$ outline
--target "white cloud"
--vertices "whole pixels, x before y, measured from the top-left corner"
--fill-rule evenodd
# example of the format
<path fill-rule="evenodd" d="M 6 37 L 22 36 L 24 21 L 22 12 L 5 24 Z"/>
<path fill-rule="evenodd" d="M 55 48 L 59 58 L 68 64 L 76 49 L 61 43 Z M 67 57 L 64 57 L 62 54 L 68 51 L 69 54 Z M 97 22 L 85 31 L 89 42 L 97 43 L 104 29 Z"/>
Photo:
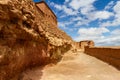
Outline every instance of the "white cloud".
<path fill-rule="evenodd" d="M 64 18 L 68 15 L 65 14 L 63 14 L 58 17 L 60 18 Z"/>
<path fill-rule="evenodd" d="M 78 32 L 80 35 L 83 34 L 87 36 L 99 36 L 103 34 L 101 33 L 105 33 L 110 31 L 106 28 L 96 28 L 90 27 L 92 28 L 80 28 Z"/>
<path fill-rule="evenodd" d="M 105 10 L 108 10 L 114 6 L 114 1 L 110 1 L 112 2 L 109 2 L 107 6 L 105 6 Z"/>
<path fill-rule="evenodd" d="M 120 13 L 120 1 L 118 1 L 114 7 L 113 10 L 114 8 L 114 12 L 119 13 Z"/>
<path fill-rule="evenodd" d="M 119 37 L 120 33 L 120 29 L 117 29 L 113 31 L 110 33 L 113 35 L 118 35 Z"/>
<path fill-rule="evenodd" d="M 71 0 L 65 0 L 65 3 L 69 2 Z"/>
<path fill-rule="evenodd" d="M 114 19 L 110 21 L 110 20 L 106 22 L 102 23 L 101 22 L 101 26 L 105 27 L 114 26 L 119 26 L 120 24 L 120 1 L 118 1 L 117 0 L 116 5 L 115 4 L 113 8 L 114 14 Z"/>
<path fill-rule="evenodd" d="M 108 29 L 104 27 L 105 28 L 101 27 L 103 28 L 80 28 L 78 31 L 79 36 L 74 39 L 74 40 L 78 41 L 85 40 L 93 40 L 95 42 L 96 46 L 105 46 L 107 45 L 110 46 L 108 45 L 112 46 L 110 45 L 115 46 L 120 45 L 120 35 L 119 37 L 120 33 L 120 29 L 117 29 L 110 32 L 109 29 Z M 111 35 L 107 36 L 104 36 L 105 33 L 109 33 Z"/>
<path fill-rule="evenodd" d="M 84 18 L 83 18 L 77 22 L 79 23 L 75 24 L 77 25 L 75 26 L 86 25 L 93 21 L 97 19 L 102 20 L 108 19 L 113 16 L 115 15 L 111 12 L 103 10 L 104 11 L 96 11 L 94 7 L 92 6 L 94 5 L 90 5 L 88 6 L 87 6 L 83 8 L 81 8 L 81 14 L 82 14 L 86 17 Z"/>
<path fill-rule="evenodd" d="M 120 25 L 120 18 L 117 18 L 112 21 L 108 21 L 100 24 L 100 26 L 105 27 L 110 27 L 114 26 L 115 27 Z"/>
<path fill-rule="evenodd" d="M 88 5 L 82 8 L 81 9 L 81 14 L 86 15 L 90 14 L 89 13 L 94 11 L 95 9 L 93 5 Z"/>
<path fill-rule="evenodd" d="M 55 5 L 54 7 L 60 10 L 62 10 L 62 6 L 60 5 Z"/>
<path fill-rule="evenodd" d="M 56 4 L 53 2 L 51 2 L 50 5 L 54 6 L 54 8 L 58 9 L 56 10 L 61 10 L 68 15 L 77 15 L 78 11 L 74 11 L 72 8 L 68 8 L 65 4 L 63 5 Z"/>
<path fill-rule="evenodd" d="M 114 15 L 113 13 L 106 11 L 98 11 L 94 14 L 95 16 L 94 15 L 95 19 L 107 19 Z"/>
<path fill-rule="evenodd" d="M 72 32 L 77 29 L 74 28 L 72 28 L 66 27 L 69 25 L 74 23 L 70 21 L 71 22 L 58 22 L 59 29 L 60 28 L 64 30 L 65 32 L 66 30 Z"/>
<path fill-rule="evenodd" d="M 119 25 L 120 25 L 120 1 L 118 1 L 116 5 L 115 5 L 113 9 L 115 13 L 115 21 L 112 23 L 115 23 Z M 119 23 L 116 23 L 117 21 Z"/>
<path fill-rule="evenodd" d="M 52 3 L 52 7 L 53 6 L 58 10 L 62 11 L 61 14 L 59 18 L 65 18 L 63 17 L 73 16 L 71 20 L 73 21 L 77 21 L 76 25 L 75 23 L 74 25 L 76 26 L 87 25 L 91 22 L 97 19 L 101 20 L 105 19 L 109 19 L 112 15 L 113 17 L 113 13 L 103 10 L 104 11 L 96 11 L 95 6 L 94 8 L 93 3 L 97 0 L 86 0 L 88 1 L 82 0 L 65 0 L 65 3 L 63 5 L 59 5 L 52 2 L 51 5 Z M 79 15 L 84 15 L 84 17 L 78 16 Z M 56 14 L 60 14 L 59 12 Z M 74 17 L 76 16 L 79 18 Z M 70 6 L 72 7 L 69 7 Z"/>
<path fill-rule="evenodd" d="M 65 26 L 67 25 L 63 22 L 58 22 L 58 27 L 64 30 L 70 30 Z"/>
<path fill-rule="evenodd" d="M 120 29 L 115 29 L 117 30 L 113 30 L 108 37 L 103 38 L 103 39 L 98 41 L 97 44 L 100 45 L 105 45 L 103 46 L 107 45 L 114 46 L 119 46 L 120 44 L 120 35 L 119 37 L 120 33 Z"/>
<path fill-rule="evenodd" d="M 97 19 L 101 20 L 108 19 L 115 14 L 112 13 L 107 11 L 96 11 L 90 12 L 91 11 L 85 13 L 86 15 L 85 16 L 86 18 L 79 17 L 75 19 L 75 18 L 72 19 L 77 21 L 78 20 L 77 24 L 74 25 L 76 26 L 87 25 L 91 22 Z M 81 19 L 78 19 L 79 18 Z"/>
<path fill-rule="evenodd" d="M 58 26 L 62 28 L 66 29 L 68 25 L 73 24 L 73 22 L 71 21 L 67 22 L 67 21 L 63 22 L 58 22 Z"/>
<path fill-rule="evenodd" d="M 96 0 L 86 0 L 88 1 L 84 0 L 72 0 L 69 5 L 74 9 L 77 10 L 83 7 L 93 4 Z"/>
<path fill-rule="evenodd" d="M 89 21 L 87 22 L 91 22 L 97 19 L 102 20 L 108 19 L 113 16 L 115 15 L 111 12 L 103 10 L 104 11 L 89 11 L 88 14 L 87 12 L 85 16 L 87 17 Z"/>
<path fill-rule="evenodd" d="M 75 17 L 70 20 L 72 21 L 81 21 L 82 19 L 82 17 L 78 16 L 80 17 Z"/>
<path fill-rule="evenodd" d="M 77 27 L 78 25 L 78 27 L 82 25 L 88 25 L 88 24 L 90 21 L 86 19 L 81 19 L 83 20 L 79 20 L 75 25 Z"/>
<path fill-rule="evenodd" d="M 62 10 L 62 5 L 55 4 L 54 2 L 51 2 L 50 5 L 54 6 L 56 9 L 61 10 Z"/>
<path fill-rule="evenodd" d="M 99 41 L 105 38 L 106 37 L 102 34 L 107 33 L 109 33 L 109 30 L 106 28 L 101 27 L 103 28 L 96 28 L 90 27 L 92 28 L 80 28 L 78 31 L 79 36 L 78 36 L 73 40 L 77 41 L 86 40 L 91 40 L 96 41 L 94 42 L 98 44 Z"/>
<path fill-rule="evenodd" d="M 77 11 L 73 11 L 72 9 L 67 7 L 67 6 L 64 5 L 62 9 L 63 9 L 66 14 L 71 15 L 77 15 L 78 12 Z"/>

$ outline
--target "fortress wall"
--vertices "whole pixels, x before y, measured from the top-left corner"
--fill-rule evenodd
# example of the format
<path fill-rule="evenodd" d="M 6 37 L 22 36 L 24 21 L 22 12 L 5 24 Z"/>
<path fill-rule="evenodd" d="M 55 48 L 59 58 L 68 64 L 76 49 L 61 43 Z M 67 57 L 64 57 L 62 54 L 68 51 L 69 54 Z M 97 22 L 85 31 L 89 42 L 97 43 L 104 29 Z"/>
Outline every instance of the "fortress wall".
<path fill-rule="evenodd" d="M 90 47 L 86 46 L 85 49 L 85 53 L 95 57 L 103 61 L 108 63 L 109 64 L 114 66 L 119 69 L 120 69 L 120 48 L 113 48 L 99 47 Z"/>
<path fill-rule="evenodd" d="M 32 0 L 0 0 L 0 80 L 21 80 L 21 72 L 25 70 L 34 66 L 38 66 L 39 65 L 43 66 L 46 64 L 53 62 L 55 62 L 55 63 L 62 59 L 63 54 L 67 51 L 70 50 L 72 41 L 73 41 L 71 37 L 69 36 L 63 31 L 57 27 L 57 22 L 56 24 L 55 21 L 50 20 L 50 14 L 52 17 L 52 11 L 44 1 L 44 5 L 45 9 L 42 10 L 39 9 Z M 55 28 L 54 23 L 56 26 Z"/>
<path fill-rule="evenodd" d="M 54 26 L 57 27 L 57 17 L 56 16 L 46 3 L 43 1 L 36 3 L 36 7 L 37 7 L 39 12 L 40 11 L 44 14 L 43 18 L 44 16 L 44 23 L 45 21 L 47 25 L 48 23 L 48 27 Z"/>

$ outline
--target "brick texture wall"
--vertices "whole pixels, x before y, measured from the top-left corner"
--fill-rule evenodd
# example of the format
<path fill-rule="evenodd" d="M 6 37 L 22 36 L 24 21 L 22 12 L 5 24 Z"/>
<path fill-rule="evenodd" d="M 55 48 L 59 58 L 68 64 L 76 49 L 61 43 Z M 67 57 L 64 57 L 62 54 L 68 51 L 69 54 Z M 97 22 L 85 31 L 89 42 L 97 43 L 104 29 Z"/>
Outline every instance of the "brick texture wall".
<path fill-rule="evenodd" d="M 50 6 L 46 6 L 48 5 L 43 1 L 42 1 L 38 3 L 36 3 L 36 5 L 39 9 L 39 11 L 41 11 L 43 13 L 44 17 L 44 23 L 45 21 L 47 25 L 48 23 L 48 27 L 54 26 L 57 27 L 57 18 L 53 12 L 49 7 Z"/>
<path fill-rule="evenodd" d="M 90 47 L 86 46 L 85 49 L 85 53 L 95 57 L 105 62 L 109 63 L 109 64 L 114 66 L 118 69 L 120 70 L 120 48 L 113 48 L 99 47 Z"/>

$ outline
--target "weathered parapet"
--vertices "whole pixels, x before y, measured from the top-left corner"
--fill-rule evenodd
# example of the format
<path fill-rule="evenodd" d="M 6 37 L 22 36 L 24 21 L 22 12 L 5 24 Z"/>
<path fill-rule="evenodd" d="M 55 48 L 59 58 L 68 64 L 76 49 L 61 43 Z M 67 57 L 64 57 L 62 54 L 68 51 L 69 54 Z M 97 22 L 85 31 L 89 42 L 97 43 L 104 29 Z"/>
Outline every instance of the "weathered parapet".
<path fill-rule="evenodd" d="M 72 40 L 68 35 L 57 27 L 53 26 L 47 26 L 52 24 L 46 22 L 46 18 L 40 13 L 35 5 L 32 1 L 33 0 L 1 0 L 0 3 L 0 80 L 19 80 L 16 78 L 18 78 L 20 73 L 27 68 L 37 65 L 43 65 L 52 61 L 56 61 L 60 59 L 63 53 L 70 49 Z"/>
<path fill-rule="evenodd" d="M 94 41 L 90 40 L 82 40 L 84 41 L 80 41 L 80 46 L 82 50 L 83 48 L 83 52 L 84 50 L 85 46 L 94 46 Z"/>
<path fill-rule="evenodd" d="M 115 66 L 116 68 L 120 69 L 120 48 L 114 48 L 100 47 L 90 47 L 86 46 L 85 49 L 85 53 L 95 57 L 108 63 L 111 65 Z"/>
<path fill-rule="evenodd" d="M 73 49 L 76 49 L 80 51 L 84 51 L 85 46 L 94 46 L 94 42 L 91 40 L 85 40 L 78 42 L 73 42 L 72 45 L 73 43 L 72 47 L 73 45 Z"/>
<path fill-rule="evenodd" d="M 40 1 L 42 2 L 38 2 L 37 1 L 36 6 L 40 12 L 42 12 L 44 16 L 45 19 L 46 17 L 46 21 L 50 23 L 49 24 L 52 24 L 52 26 L 57 27 L 57 18 L 55 14 L 54 13 L 46 3 L 45 1 Z M 50 26 L 51 25 L 49 25 L 49 26 Z"/>

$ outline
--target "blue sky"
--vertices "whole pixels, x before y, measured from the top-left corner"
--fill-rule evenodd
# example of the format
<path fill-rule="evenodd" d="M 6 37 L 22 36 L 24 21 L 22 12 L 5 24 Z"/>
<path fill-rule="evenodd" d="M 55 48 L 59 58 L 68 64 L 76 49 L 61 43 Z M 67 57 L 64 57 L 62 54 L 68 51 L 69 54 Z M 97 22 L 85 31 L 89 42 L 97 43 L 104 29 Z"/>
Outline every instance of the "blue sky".
<path fill-rule="evenodd" d="M 119 46 L 120 44 L 120 0 L 45 0 L 46 2 L 54 12 L 57 16 L 58 20 L 58 27 L 65 31 L 65 32 L 73 38 L 73 40 L 77 41 L 86 40 L 92 40 L 95 42 L 96 46 Z M 41 0 L 34 0 L 35 2 L 39 2 Z"/>

